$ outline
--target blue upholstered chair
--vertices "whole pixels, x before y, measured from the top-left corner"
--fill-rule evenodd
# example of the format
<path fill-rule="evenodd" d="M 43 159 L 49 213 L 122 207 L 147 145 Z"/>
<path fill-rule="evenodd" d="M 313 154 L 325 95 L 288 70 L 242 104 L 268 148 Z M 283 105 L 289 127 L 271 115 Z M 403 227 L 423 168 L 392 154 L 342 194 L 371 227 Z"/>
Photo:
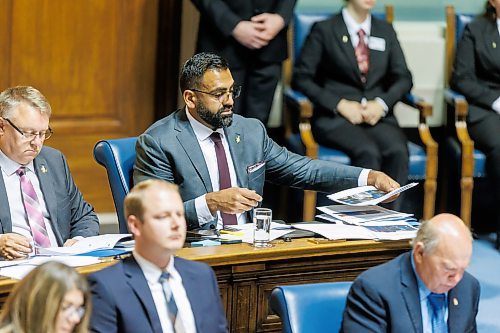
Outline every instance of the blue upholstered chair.
<path fill-rule="evenodd" d="M 347 295 L 352 282 L 330 282 L 328 283 L 306 284 L 300 285 L 278 286 L 272 290 L 269 300 L 271 309 L 281 318 L 282 324 L 282 331 L 286 333 L 338 332 L 341 326 L 343 313 L 345 307 Z"/>
<path fill-rule="evenodd" d="M 446 150 L 451 156 L 456 165 L 460 165 L 460 186 L 461 190 L 460 213 L 462 219 L 470 228 L 471 224 L 472 196 L 474 182 L 474 178 L 482 178 L 486 177 L 486 156 L 480 151 L 474 148 L 474 143 L 468 133 L 466 120 L 468 112 L 468 104 L 465 97 L 448 88 L 445 91 L 445 100 L 451 112 L 449 119 L 451 119 L 450 123 L 455 125 L 455 135 L 447 137 Z M 446 6 L 446 13 L 447 26 L 446 33 L 446 62 L 448 83 L 451 78 L 455 51 L 457 42 L 460 38 L 466 25 L 473 19 L 474 15 L 470 14 L 456 14 L 453 6 Z"/>
<path fill-rule="evenodd" d="M 96 143 L 93 152 L 95 160 L 101 165 L 106 168 L 109 182 L 118 218 L 120 233 L 128 233 L 127 221 L 124 215 L 123 206 L 124 199 L 133 185 L 132 172 L 133 174 L 133 167 L 136 155 L 135 150 L 136 137 L 122 138 L 118 139 L 102 140 Z"/>
<path fill-rule="evenodd" d="M 426 121 L 427 117 L 432 115 L 432 106 L 414 95 L 408 94 L 402 102 L 418 110 L 420 114 L 418 130 L 420 137 L 425 149 L 415 143 L 409 142 L 409 180 L 413 181 L 424 180 L 424 193 L 423 216 L 424 220 L 430 219 L 434 214 L 436 191 L 438 145 L 433 139 Z M 342 151 L 318 145 L 315 141 L 311 131 L 310 120 L 313 114 L 313 106 L 306 96 L 290 88 L 285 88 L 285 103 L 287 114 L 287 136 L 290 149 L 300 153 L 305 146 L 305 155 L 315 159 L 329 160 L 344 164 L 350 164 L 350 158 Z M 307 13 L 295 12 L 289 35 L 289 43 L 292 47 L 291 60 L 285 66 L 285 81 L 290 81 L 294 58 L 298 59 L 304 42 L 313 24 L 318 21 L 327 19 L 332 13 Z M 316 191 L 304 191 L 303 220 L 309 221 L 314 219 L 316 204 Z M 384 14 L 373 14 L 392 22 L 393 17 L 393 6 L 387 6 Z M 293 133 L 291 123 L 291 115 L 299 115 L 299 133 Z"/>

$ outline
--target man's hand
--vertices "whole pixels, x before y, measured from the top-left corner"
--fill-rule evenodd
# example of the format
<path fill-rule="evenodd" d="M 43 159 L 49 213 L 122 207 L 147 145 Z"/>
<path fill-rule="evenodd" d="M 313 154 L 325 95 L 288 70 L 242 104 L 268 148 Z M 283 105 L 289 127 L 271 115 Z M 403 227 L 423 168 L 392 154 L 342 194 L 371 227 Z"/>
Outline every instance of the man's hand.
<path fill-rule="evenodd" d="M 267 45 L 270 39 L 266 37 L 267 35 L 264 29 L 264 25 L 261 23 L 257 23 L 249 21 L 240 21 L 235 27 L 232 32 L 232 36 L 241 44 L 246 47 L 250 49 L 259 49 Z"/>
<path fill-rule="evenodd" d="M 285 26 L 285 22 L 283 18 L 279 14 L 265 13 L 264 13 L 251 17 L 251 21 L 257 24 L 257 28 L 263 32 L 263 36 L 268 42 L 275 38 L 275 37 Z"/>
<path fill-rule="evenodd" d="M 363 122 L 363 113 L 362 115 L 363 109 L 361 103 L 344 99 L 341 99 L 336 108 L 339 113 L 351 123 L 354 125 L 357 125 Z"/>
<path fill-rule="evenodd" d="M 366 105 L 362 105 L 362 109 L 361 113 L 362 113 L 363 122 L 368 124 L 372 126 L 376 125 L 385 113 L 383 108 L 381 104 L 375 100 L 371 100 L 366 103 Z"/>
<path fill-rule="evenodd" d="M 14 233 L 8 233 L 0 236 L 0 256 L 8 260 L 27 257 L 33 250 L 30 243 L 30 239 L 22 235 Z"/>
<path fill-rule="evenodd" d="M 367 185 L 371 185 L 376 187 L 376 188 L 385 192 L 389 192 L 394 190 L 400 187 L 400 184 L 395 181 L 390 177 L 383 172 L 371 170 L 368 175 Z M 390 198 L 382 203 L 387 203 L 396 200 L 399 196 L 399 194 Z"/>
<path fill-rule="evenodd" d="M 218 211 L 231 214 L 243 213 L 257 206 L 260 201 L 262 201 L 262 197 L 252 190 L 245 188 L 234 187 L 226 189 L 220 191 L 207 193 L 206 198 L 207 204 L 210 211 L 213 214 Z"/>
<path fill-rule="evenodd" d="M 78 240 L 72 239 L 68 239 L 64 244 L 63 246 L 65 247 L 69 247 L 74 245 L 74 244 L 78 242 Z"/>

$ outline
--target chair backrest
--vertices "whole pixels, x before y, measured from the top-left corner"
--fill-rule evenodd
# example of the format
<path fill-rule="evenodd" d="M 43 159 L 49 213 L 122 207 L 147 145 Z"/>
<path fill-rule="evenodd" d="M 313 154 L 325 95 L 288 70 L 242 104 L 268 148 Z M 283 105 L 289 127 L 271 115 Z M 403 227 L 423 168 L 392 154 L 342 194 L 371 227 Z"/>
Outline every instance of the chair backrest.
<path fill-rule="evenodd" d="M 132 172 L 133 174 L 133 167 L 136 155 L 135 150 L 135 144 L 138 137 L 131 137 L 129 138 L 122 138 L 118 139 L 102 140 L 96 143 L 93 152 L 95 160 L 101 165 L 106 168 L 109 182 L 118 218 L 120 233 L 128 233 L 127 223 L 123 209 L 123 204 L 125 196 L 129 193 L 130 189 L 133 185 Z"/>
<path fill-rule="evenodd" d="M 269 300 L 271 309 L 280 316 L 282 322 L 283 332 L 288 333 L 336 332 L 340 329 L 347 296 L 352 282 L 330 282 L 328 283 L 306 284 L 301 285 L 279 286 L 272 290 Z"/>
<path fill-rule="evenodd" d="M 452 71 L 456 46 L 457 42 L 460 40 L 465 27 L 468 23 L 472 21 L 475 16 L 476 15 L 472 14 L 456 13 L 453 6 L 450 5 L 446 7 L 446 35 L 445 33 L 446 50 L 445 50 L 447 77 L 447 85 L 451 78 Z"/>

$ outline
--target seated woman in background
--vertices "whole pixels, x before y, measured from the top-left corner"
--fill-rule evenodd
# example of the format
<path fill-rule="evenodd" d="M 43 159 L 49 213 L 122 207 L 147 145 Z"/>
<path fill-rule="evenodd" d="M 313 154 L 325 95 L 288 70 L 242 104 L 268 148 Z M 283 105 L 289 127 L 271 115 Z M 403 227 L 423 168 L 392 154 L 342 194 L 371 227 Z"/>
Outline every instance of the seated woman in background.
<path fill-rule="evenodd" d="M 408 159 L 407 140 L 396 119 L 393 114 L 393 107 L 412 87 L 412 76 L 407 67 L 403 53 L 392 25 L 371 15 L 371 10 L 377 1 L 357 0 L 346 0 L 346 5 L 341 12 L 325 21 L 316 23 L 313 27 L 303 46 L 300 57 L 295 65 L 292 84 L 295 89 L 303 93 L 313 102 L 315 107 L 312 122 L 312 131 L 315 139 L 319 144 L 341 150 L 351 157 L 351 165 L 383 171 L 403 185 L 407 182 L 408 170 Z"/>
<path fill-rule="evenodd" d="M 28 333 L 43 332 L 51 333 L 74 332 L 80 333 L 87 332 L 90 314 L 90 300 L 89 291 L 86 279 L 72 268 L 57 262 L 48 262 L 36 268 L 18 283 L 10 294 L 0 314 L 0 332 Z"/>
<path fill-rule="evenodd" d="M 485 12 L 470 23 L 465 28 L 461 40 L 458 42 L 451 84 L 451 88 L 465 96 L 469 105 L 467 123 L 469 134 L 474 141 L 476 147 L 486 154 L 488 178 L 494 182 L 496 194 L 496 202 L 500 202 L 500 0 L 490 0 L 486 2 Z M 500 205 L 497 205 L 497 236 L 496 247 L 500 249 Z"/>

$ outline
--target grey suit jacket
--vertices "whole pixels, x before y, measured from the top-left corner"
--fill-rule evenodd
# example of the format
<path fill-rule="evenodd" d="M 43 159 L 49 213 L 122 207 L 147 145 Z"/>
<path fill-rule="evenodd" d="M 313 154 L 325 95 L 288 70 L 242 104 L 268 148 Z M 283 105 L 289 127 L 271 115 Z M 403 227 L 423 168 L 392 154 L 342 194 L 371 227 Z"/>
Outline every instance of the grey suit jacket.
<path fill-rule="evenodd" d="M 99 222 L 91 205 L 85 201 L 81 193 L 74 182 L 69 170 L 66 160 L 62 153 L 52 148 L 44 146 L 39 154 L 34 161 L 34 165 L 50 218 L 51 225 L 59 246 L 62 246 L 66 240 L 77 236 L 81 236 L 85 237 L 98 235 L 99 231 Z M 12 224 L 7 194 L 3 178 L 0 175 L 0 233 L 8 233 L 12 232 Z"/>
<path fill-rule="evenodd" d="M 233 124 L 225 130 L 239 186 L 251 189 L 262 195 L 265 180 L 278 184 L 300 188 L 328 192 L 332 192 L 356 186 L 361 169 L 326 161 L 314 160 L 292 153 L 276 144 L 267 134 L 264 125 L 256 119 L 245 118 L 235 114 L 233 118 Z M 149 178 L 160 178 L 179 185 L 181 196 L 184 201 L 188 228 L 193 229 L 199 227 L 194 199 L 200 196 L 213 191 L 209 174 L 204 157 L 193 130 L 187 118 L 185 109 L 181 109 L 155 123 L 140 136 L 136 145 L 136 159 L 134 167 L 134 184 Z M 264 162 L 264 166 L 253 172 L 250 167 Z M 216 218 L 211 223 L 207 223 L 207 228 L 216 226 Z"/>
<path fill-rule="evenodd" d="M 350 289 L 344 314 L 341 332 L 354 332 L 358 333 L 369 332 L 394 332 L 423 333 L 422 319 L 417 280 L 411 265 L 411 253 L 407 252 L 388 262 L 368 270 L 361 274 L 354 282 Z M 478 309 L 480 290 L 479 282 L 471 275 L 466 272 L 462 279 L 448 294 L 448 333 L 463 333 L 476 332 L 476 317 Z"/>

